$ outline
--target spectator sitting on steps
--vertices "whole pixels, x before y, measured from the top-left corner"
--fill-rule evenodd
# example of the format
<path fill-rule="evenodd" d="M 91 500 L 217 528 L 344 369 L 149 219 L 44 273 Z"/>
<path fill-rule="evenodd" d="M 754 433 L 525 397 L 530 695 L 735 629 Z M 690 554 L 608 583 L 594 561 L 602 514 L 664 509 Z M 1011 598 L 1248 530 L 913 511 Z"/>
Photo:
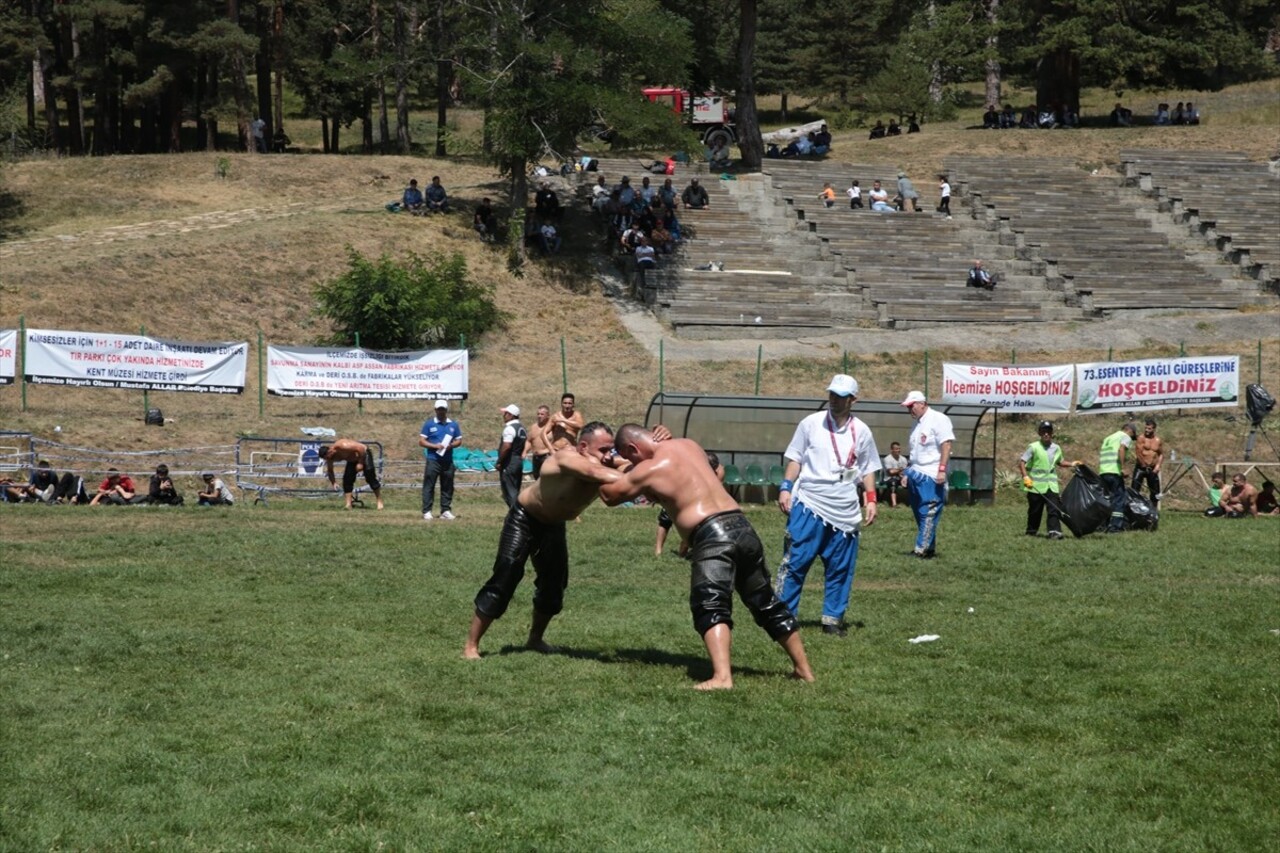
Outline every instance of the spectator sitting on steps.
<path fill-rule="evenodd" d="M 542 182 L 535 196 L 535 212 L 541 219 L 558 219 L 561 214 L 561 206 L 558 196 L 548 182 Z"/>
<path fill-rule="evenodd" d="M 836 199 L 836 194 L 830 182 L 825 182 L 822 190 L 817 196 L 823 203 L 826 208 L 830 208 L 834 207 Z"/>
<path fill-rule="evenodd" d="M 709 208 L 709 197 L 706 189 L 699 184 L 699 179 L 695 177 L 690 180 L 689 184 L 684 190 L 681 197 L 684 207 L 690 209 L 704 209 Z"/>
<path fill-rule="evenodd" d="M 973 265 L 968 274 L 966 286 L 984 289 L 989 291 L 993 290 L 996 285 L 996 277 L 983 268 L 983 261 L 980 259 L 975 259 Z"/>

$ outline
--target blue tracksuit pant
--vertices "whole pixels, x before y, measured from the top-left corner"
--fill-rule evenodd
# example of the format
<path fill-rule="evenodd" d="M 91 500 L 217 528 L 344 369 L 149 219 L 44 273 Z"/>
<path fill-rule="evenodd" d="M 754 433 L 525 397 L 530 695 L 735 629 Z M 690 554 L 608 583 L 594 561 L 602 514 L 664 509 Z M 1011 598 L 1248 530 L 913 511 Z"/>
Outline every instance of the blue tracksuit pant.
<path fill-rule="evenodd" d="M 815 559 L 821 557 L 825 568 L 822 624 L 839 625 L 847 609 L 854 577 L 859 546 L 859 535 L 840 531 L 826 524 L 800 501 L 794 501 L 789 515 L 783 560 L 779 569 L 776 584 L 777 595 L 792 614 L 798 616 L 801 594 L 808 572 Z"/>
<path fill-rule="evenodd" d="M 905 473 L 909 488 L 909 502 L 918 526 L 918 532 L 915 544 L 916 552 L 928 552 L 934 550 L 938 526 L 946 499 L 946 484 L 938 485 L 934 479 L 914 469 L 908 469 Z"/>

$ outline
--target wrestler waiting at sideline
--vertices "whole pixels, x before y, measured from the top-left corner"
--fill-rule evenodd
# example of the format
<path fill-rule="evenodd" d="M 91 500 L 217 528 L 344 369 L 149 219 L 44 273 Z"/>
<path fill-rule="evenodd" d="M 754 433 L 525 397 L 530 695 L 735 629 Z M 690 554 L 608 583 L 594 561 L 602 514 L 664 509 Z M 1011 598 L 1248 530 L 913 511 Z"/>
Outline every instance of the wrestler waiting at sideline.
<path fill-rule="evenodd" d="M 480 659 L 479 643 L 493 621 L 503 616 L 524 574 L 526 562 L 531 558 L 536 572 L 532 622 L 526 646 L 544 652 L 553 650 L 542 638 L 551 619 L 561 611 L 568 580 L 568 555 L 564 522 L 577 517 L 598 495 L 599 486 L 617 479 L 621 475 L 602 461 L 612 450 L 613 434 L 607 425 L 596 421 L 583 426 L 576 445 L 559 450 L 545 459 L 538 480 L 521 492 L 505 518 L 492 574 L 475 598 L 475 611 L 463 650 L 463 658 Z"/>
<path fill-rule="evenodd" d="M 550 417 L 550 427 L 548 434 L 552 449 L 557 450 L 567 447 L 573 447 L 577 442 L 584 423 L 584 415 L 575 409 L 576 401 L 574 394 L 566 392 L 561 397 L 561 410 Z"/>
<path fill-rule="evenodd" d="M 732 628 L 732 592 L 734 587 L 761 627 L 788 652 L 793 664 L 793 678 L 814 681 L 795 618 L 774 593 L 761 542 L 744 514 L 707 464 L 704 449 L 689 439 L 656 440 L 654 433 L 634 423 L 620 427 L 615 444 L 618 453 L 632 464 L 619 479 L 600 486 L 601 498 L 611 507 L 643 494 L 660 503 L 672 518 L 678 531 L 689 543 L 689 558 L 692 564 L 691 603 L 695 628 L 702 636 L 712 663 L 712 677 L 696 686 L 704 690 L 732 688 L 731 650 Z"/>
<path fill-rule="evenodd" d="M 1161 471 L 1164 455 L 1163 441 L 1156 433 L 1156 420 L 1152 417 L 1146 417 L 1143 434 L 1137 437 L 1134 442 L 1135 454 L 1135 464 L 1130 487 L 1141 495 L 1143 484 L 1147 485 L 1153 507 L 1158 509 L 1161 490 Z"/>
<path fill-rule="evenodd" d="M 338 439 L 330 445 L 321 445 L 317 450 L 318 457 L 324 462 L 326 475 L 333 488 L 337 488 L 334 469 L 335 461 L 345 461 L 342 487 L 346 509 L 352 509 L 353 501 L 353 493 L 357 472 L 363 471 L 365 479 L 375 496 L 377 509 L 382 511 L 384 504 L 381 494 L 381 484 L 377 476 L 375 460 L 371 449 L 361 442 L 348 439 Z"/>
<path fill-rule="evenodd" d="M 537 479 L 540 475 L 542 465 L 552 452 L 549 435 L 550 409 L 545 405 L 540 405 L 537 410 L 536 419 L 536 424 L 528 429 L 528 441 L 525 446 L 525 454 L 532 459 L 532 479 Z"/>

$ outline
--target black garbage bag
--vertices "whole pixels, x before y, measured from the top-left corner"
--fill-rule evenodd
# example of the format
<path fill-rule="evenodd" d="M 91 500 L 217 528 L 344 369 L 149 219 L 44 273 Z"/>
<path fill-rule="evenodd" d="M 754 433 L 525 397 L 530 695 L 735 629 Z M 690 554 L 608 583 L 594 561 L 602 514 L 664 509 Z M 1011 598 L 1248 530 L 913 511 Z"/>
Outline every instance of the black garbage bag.
<path fill-rule="evenodd" d="M 1076 467 L 1073 477 L 1063 490 L 1061 494 L 1063 522 L 1077 538 L 1082 537 L 1105 528 L 1109 523 L 1111 511 L 1109 497 L 1098 474 L 1088 466 L 1083 464 Z"/>
<path fill-rule="evenodd" d="M 1126 490 L 1127 498 L 1127 505 L 1125 509 L 1125 517 L 1130 530 L 1146 530 L 1154 532 L 1157 528 L 1159 517 L 1158 512 L 1151 502 L 1139 492 L 1130 488 Z"/>

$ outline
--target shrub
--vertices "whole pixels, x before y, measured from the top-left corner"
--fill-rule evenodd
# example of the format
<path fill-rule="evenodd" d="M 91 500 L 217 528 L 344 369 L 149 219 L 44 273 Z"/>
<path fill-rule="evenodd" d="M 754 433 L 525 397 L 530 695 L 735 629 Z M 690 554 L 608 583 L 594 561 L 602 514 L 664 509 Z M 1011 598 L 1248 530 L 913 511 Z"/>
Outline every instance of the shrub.
<path fill-rule="evenodd" d="M 412 253 L 400 264 L 385 253 L 374 262 L 348 246 L 349 269 L 341 275 L 316 287 L 317 313 L 331 322 L 335 333 L 322 344 L 351 346 L 358 339 L 362 346 L 382 350 L 404 350 L 456 345 L 462 337 L 475 341 L 483 332 L 502 325 L 504 318 L 493 302 L 491 287 L 469 280 L 466 263 L 461 254 L 420 256 Z"/>

